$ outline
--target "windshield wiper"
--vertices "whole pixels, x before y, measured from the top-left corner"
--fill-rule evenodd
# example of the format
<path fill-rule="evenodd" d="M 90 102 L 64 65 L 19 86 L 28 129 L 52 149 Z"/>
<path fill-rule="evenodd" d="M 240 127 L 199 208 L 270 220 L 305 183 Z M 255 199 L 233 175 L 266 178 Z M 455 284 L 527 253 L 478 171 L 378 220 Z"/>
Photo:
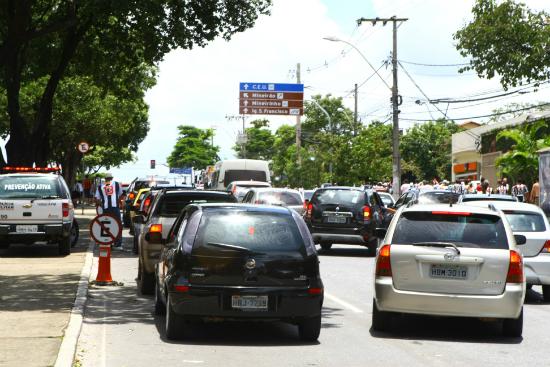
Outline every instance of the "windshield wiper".
<path fill-rule="evenodd" d="M 252 252 L 250 249 L 240 246 L 223 243 L 209 242 L 208 241 L 207 245 L 221 248 L 226 249 L 238 251 L 248 252 Z"/>
<path fill-rule="evenodd" d="M 451 247 L 455 250 L 458 255 L 460 255 L 460 251 L 458 247 L 454 243 L 446 242 L 416 242 L 411 245 L 416 246 L 436 247 L 446 248 Z"/>

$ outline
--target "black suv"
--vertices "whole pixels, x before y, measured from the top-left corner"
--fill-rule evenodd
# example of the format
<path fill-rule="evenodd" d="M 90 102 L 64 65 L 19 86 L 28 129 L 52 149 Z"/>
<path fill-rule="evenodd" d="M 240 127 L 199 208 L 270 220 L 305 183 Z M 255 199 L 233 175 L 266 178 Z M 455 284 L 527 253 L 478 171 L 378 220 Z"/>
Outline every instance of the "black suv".
<path fill-rule="evenodd" d="M 323 250 L 329 250 L 333 244 L 354 244 L 367 246 L 371 255 L 375 254 L 379 239 L 376 235 L 376 228 L 387 228 L 392 215 L 385 207 L 377 192 L 358 188 L 344 187 L 328 187 L 316 190 L 309 203 L 305 215 L 305 220 L 307 224 L 315 242 L 319 244 Z"/>
<path fill-rule="evenodd" d="M 317 340 L 321 326 L 321 312 L 323 300 L 323 286 L 319 270 L 319 262 L 313 241 L 301 216 L 291 209 L 279 207 L 237 204 L 190 204 L 179 216 L 162 247 L 160 261 L 156 267 L 156 282 L 155 313 L 166 313 L 166 335 L 169 340 L 179 337 L 184 329 L 186 320 L 199 319 L 256 320 L 271 321 L 278 320 L 297 324 L 301 340 L 312 341 Z M 161 236 L 153 236 L 150 241 L 158 241 Z"/>

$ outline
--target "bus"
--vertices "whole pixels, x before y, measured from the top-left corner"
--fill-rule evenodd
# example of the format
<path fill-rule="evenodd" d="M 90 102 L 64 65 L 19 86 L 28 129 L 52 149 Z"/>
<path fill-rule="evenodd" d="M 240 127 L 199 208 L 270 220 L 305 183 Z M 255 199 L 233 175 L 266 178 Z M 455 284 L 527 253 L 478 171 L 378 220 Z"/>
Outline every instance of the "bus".
<path fill-rule="evenodd" d="M 251 181 L 249 180 L 271 183 L 271 180 L 268 162 L 263 160 L 241 159 L 236 159 L 234 160 L 226 160 L 217 162 L 214 167 L 214 171 L 212 175 L 212 179 L 208 188 L 216 190 L 225 190 L 230 183 L 236 181 Z"/>

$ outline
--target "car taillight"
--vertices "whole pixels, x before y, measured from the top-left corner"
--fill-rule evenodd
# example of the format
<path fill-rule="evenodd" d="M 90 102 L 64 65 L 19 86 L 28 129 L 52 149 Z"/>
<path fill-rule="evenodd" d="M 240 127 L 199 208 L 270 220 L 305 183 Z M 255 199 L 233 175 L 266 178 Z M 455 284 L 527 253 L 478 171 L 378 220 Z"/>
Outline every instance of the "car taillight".
<path fill-rule="evenodd" d="M 128 195 L 128 197 L 130 200 L 134 200 L 135 198 L 135 194 L 136 193 L 132 192 Z"/>
<path fill-rule="evenodd" d="M 522 259 L 521 255 L 517 252 L 513 250 L 510 250 L 510 254 L 509 267 L 506 280 L 507 283 L 522 283 L 524 280 L 523 266 Z"/>
<path fill-rule="evenodd" d="M 370 220 L 371 216 L 371 207 L 367 205 L 363 207 L 363 219 L 366 220 Z"/>
<path fill-rule="evenodd" d="M 69 204 L 67 203 L 62 203 L 62 214 L 63 218 L 65 218 L 69 216 Z"/>
<path fill-rule="evenodd" d="M 392 273 L 390 257 L 390 245 L 386 244 L 380 248 L 376 264 L 376 273 L 375 271 L 376 276 L 392 276 Z"/>
<path fill-rule="evenodd" d="M 162 233 L 162 224 L 151 224 L 149 229 L 149 233 Z"/>
<path fill-rule="evenodd" d="M 547 240 L 544 245 L 540 252 L 541 253 L 550 253 L 550 240 Z"/>
<path fill-rule="evenodd" d="M 303 204 L 303 208 L 306 212 L 308 207 L 309 201 L 307 199 L 305 200 L 304 200 Z"/>
<path fill-rule="evenodd" d="M 178 292 L 183 292 L 181 293 L 188 292 L 190 289 L 190 287 L 186 285 L 175 285 L 174 288 L 175 291 Z"/>
<path fill-rule="evenodd" d="M 306 213 L 307 217 L 311 217 L 312 216 L 313 204 L 310 202 L 307 206 L 307 211 Z"/>
<path fill-rule="evenodd" d="M 323 293 L 323 288 L 309 288 L 308 291 L 309 294 L 312 295 L 319 295 Z"/>

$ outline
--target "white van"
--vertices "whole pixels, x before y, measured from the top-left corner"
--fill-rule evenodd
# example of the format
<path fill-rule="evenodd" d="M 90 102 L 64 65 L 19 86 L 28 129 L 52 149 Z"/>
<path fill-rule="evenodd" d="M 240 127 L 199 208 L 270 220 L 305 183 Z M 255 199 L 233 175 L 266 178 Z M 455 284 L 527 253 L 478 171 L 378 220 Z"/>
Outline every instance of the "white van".
<path fill-rule="evenodd" d="M 234 181 L 251 181 L 249 180 L 271 183 L 271 179 L 270 175 L 269 166 L 267 161 L 247 159 L 237 159 L 233 160 L 226 160 L 215 163 L 214 172 L 212 176 L 212 181 L 209 188 L 216 190 L 225 190 L 230 183 Z"/>

